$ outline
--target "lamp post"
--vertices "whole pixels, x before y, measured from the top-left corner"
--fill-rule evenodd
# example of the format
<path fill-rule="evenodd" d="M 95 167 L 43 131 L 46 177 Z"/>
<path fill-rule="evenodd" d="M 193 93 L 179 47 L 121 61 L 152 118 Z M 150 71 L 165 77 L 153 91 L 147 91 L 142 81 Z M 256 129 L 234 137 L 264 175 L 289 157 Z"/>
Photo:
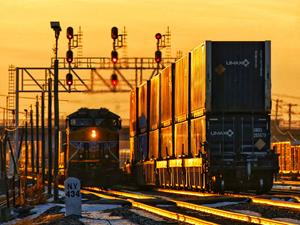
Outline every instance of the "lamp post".
<path fill-rule="evenodd" d="M 51 27 L 54 31 L 55 33 L 55 51 L 54 72 L 54 120 L 55 136 L 54 140 L 55 144 L 54 161 L 54 200 L 57 201 L 58 199 L 58 149 L 59 129 L 59 113 L 58 86 L 58 53 L 57 55 L 58 49 L 58 40 L 61 29 L 60 25 L 58 21 L 53 21 L 55 22 L 50 22 Z"/>

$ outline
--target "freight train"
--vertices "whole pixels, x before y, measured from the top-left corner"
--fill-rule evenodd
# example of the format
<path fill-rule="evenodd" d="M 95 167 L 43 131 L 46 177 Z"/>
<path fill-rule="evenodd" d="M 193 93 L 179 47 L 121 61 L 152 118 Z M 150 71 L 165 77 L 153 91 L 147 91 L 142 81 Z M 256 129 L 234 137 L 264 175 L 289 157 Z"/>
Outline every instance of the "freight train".
<path fill-rule="evenodd" d="M 122 175 L 119 166 L 119 130 L 121 127 L 121 121 L 119 116 L 111 112 L 107 108 L 94 109 L 82 108 L 67 117 L 66 140 L 66 152 L 64 160 L 66 171 L 67 176 L 77 177 L 81 182 L 82 186 L 94 186 L 109 187 L 119 182 Z"/>
<path fill-rule="evenodd" d="M 232 42 L 206 41 L 174 63 L 164 69 L 154 77 L 131 91 L 130 98 L 130 142 L 132 170 L 138 184 L 144 186 L 158 186 L 162 187 L 195 189 L 207 191 L 222 192 L 226 190 L 255 190 L 260 193 L 269 191 L 272 187 L 274 175 L 278 172 L 278 156 L 270 147 L 271 80 L 270 41 L 240 42 Z"/>
<path fill-rule="evenodd" d="M 294 145 L 289 141 L 285 141 L 287 142 L 274 142 L 272 143 L 273 149 L 274 147 L 276 151 L 279 156 L 279 169 L 280 167 L 279 174 L 280 178 L 284 179 L 299 180 L 300 178 L 300 147 L 299 143 Z"/>

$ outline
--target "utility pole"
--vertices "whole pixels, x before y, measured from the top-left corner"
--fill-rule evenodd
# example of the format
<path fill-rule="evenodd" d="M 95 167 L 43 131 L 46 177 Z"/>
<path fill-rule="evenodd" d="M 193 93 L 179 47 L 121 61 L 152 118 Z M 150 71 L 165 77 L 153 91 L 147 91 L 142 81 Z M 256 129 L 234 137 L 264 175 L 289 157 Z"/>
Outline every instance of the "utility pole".
<path fill-rule="evenodd" d="M 281 108 L 279 105 L 280 102 L 281 104 L 282 100 L 276 99 L 275 112 L 275 122 L 278 127 L 279 124 L 278 117 L 278 113 L 280 107 Z"/>
<path fill-rule="evenodd" d="M 52 80 L 50 77 L 48 80 L 48 195 L 51 195 L 52 183 Z"/>
<path fill-rule="evenodd" d="M 40 157 L 39 152 L 39 105 L 38 96 L 36 96 L 36 171 L 38 175 L 39 173 L 39 161 Z"/>
<path fill-rule="evenodd" d="M 290 104 L 292 103 L 288 104 L 288 115 L 289 119 L 288 122 L 289 126 L 289 130 L 291 130 L 292 115 L 293 111 L 292 113 L 292 108 L 293 106 L 297 106 L 297 104 Z"/>
<path fill-rule="evenodd" d="M 55 146 L 54 151 L 55 149 L 54 160 L 54 200 L 57 201 L 58 199 L 58 155 L 59 127 L 59 107 L 58 86 L 58 40 L 61 29 L 59 22 L 55 21 L 56 22 L 51 22 L 51 27 L 55 32 L 55 51 L 54 72 L 54 118 L 55 138 Z"/>
<path fill-rule="evenodd" d="M 27 180 L 28 172 L 28 123 L 27 119 L 28 111 L 29 110 L 25 109 L 25 176 Z"/>
<path fill-rule="evenodd" d="M 42 144 L 41 148 L 42 166 L 42 181 L 44 185 L 45 179 L 45 120 L 44 116 L 45 110 L 45 94 L 44 89 L 45 91 L 45 85 L 43 85 L 43 91 L 41 97 L 41 140 Z"/>
<path fill-rule="evenodd" d="M 34 161 L 35 156 L 34 151 L 34 136 L 33 121 L 33 115 L 32 104 L 30 107 L 30 120 L 31 136 L 31 163 L 32 175 L 34 174 L 34 170 L 35 166 Z"/>

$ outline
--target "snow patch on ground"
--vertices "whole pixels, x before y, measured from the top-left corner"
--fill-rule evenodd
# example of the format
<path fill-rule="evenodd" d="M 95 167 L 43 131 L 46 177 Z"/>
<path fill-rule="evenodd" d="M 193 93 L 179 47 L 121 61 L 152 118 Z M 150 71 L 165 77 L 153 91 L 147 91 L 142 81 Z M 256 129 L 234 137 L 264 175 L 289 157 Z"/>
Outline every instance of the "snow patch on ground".
<path fill-rule="evenodd" d="M 94 212 L 94 211 L 96 212 L 105 210 L 109 209 L 113 209 L 116 208 L 121 207 L 121 205 L 107 204 L 82 204 L 81 209 L 82 207 L 82 213 L 87 212 Z M 62 208 L 60 211 L 61 212 L 65 212 L 65 208 Z M 62 206 L 64 207 L 64 205 Z"/>
<path fill-rule="evenodd" d="M 164 219 L 151 213 L 141 210 L 135 209 L 130 209 L 130 211 L 138 215 L 149 218 L 156 221 L 165 221 Z"/>
<path fill-rule="evenodd" d="M 104 225 L 108 224 L 115 225 L 137 225 L 135 224 L 130 221 L 117 216 L 111 216 L 110 213 L 105 213 L 101 211 L 103 210 L 110 209 L 120 207 L 120 205 L 85 205 L 84 207 L 83 205 L 82 217 L 80 221 L 87 225 L 96 225 L 94 224 Z"/>
<path fill-rule="evenodd" d="M 116 217 L 110 216 L 110 213 L 96 212 L 89 213 L 91 212 L 84 214 L 82 219 L 81 217 L 80 221 L 82 222 L 86 225 L 109 225 L 107 224 L 114 225 L 138 225 L 126 219 L 121 219 L 121 217 Z"/>
<path fill-rule="evenodd" d="M 271 198 L 271 200 L 277 201 L 290 202 L 296 202 L 295 199 L 290 198 L 286 199 L 280 198 Z"/>
<path fill-rule="evenodd" d="M 272 218 L 272 220 L 275 220 L 285 222 L 291 223 L 298 224 L 300 225 L 300 220 L 293 219 L 287 218 Z"/>
<path fill-rule="evenodd" d="M 238 213 L 239 213 L 251 216 L 261 217 L 261 214 L 260 213 L 248 210 L 232 210 L 234 211 Z"/>
<path fill-rule="evenodd" d="M 35 218 L 39 216 L 47 210 L 55 206 L 60 206 L 64 207 L 64 205 L 62 204 L 47 203 L 47 204 L 38 205 L 34 207 L 31 211 L 33 214 L 29 216 L 22 218 L 19 219 L 19 218 L 13 220 L 6 223 L 1 224 L 3 225 L 12 225 L 19 221 L 26 220 L 30 220 Z"/>
<path fill-rule="evenodd" d="M 242 202 L 216 202 L 218 203 L 204 204 L 203 205 L 203 206 L 212 207 L 212 208 L 225 206 L 232 205 L 240 204 Z"/>

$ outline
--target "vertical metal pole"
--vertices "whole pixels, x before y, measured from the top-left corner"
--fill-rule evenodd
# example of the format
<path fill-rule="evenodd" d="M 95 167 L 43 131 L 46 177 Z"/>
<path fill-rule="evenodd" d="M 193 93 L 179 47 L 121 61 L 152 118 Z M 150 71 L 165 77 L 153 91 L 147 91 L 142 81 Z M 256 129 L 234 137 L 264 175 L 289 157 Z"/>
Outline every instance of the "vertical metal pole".
<path fill-rule="evenodd" d="M 15 135 L 15 152 L 18 157 L 19 153 L 17 148 L 19 141 L 19 68 L 16 68 L 16 84 L 15 101 L 15 130 L 16 128 Z M 18 167 L 18 161 L 17 163 L 17 169 Z M 16 170 L 15 172 L 17 172 Z"/>
<path fill-rule="evenodd" d="M 56 59 L 54 65 L 54 109 L 55 113 L 54 117 L 55 129 L 55 145 L 54 164 L 54 199 L 55 201 L 58 200 L 58 157 L 59 137 L 59 111 L 58 92 L 58 59 Z"/>
<path fill-rule="evenodd" d="M 43 89 L 41 99 L 41 135 L 42 153 L 41 151 L 42 157 L 42 178 L 43 184 L 45 181 L 45 128 L 44 117 L 45 109 L 44 111 L 45 105 L 45 96 L 44 89 L 45 91 L 45 86 L 43 86 Z"/>
<path fill-rule="evenodd" d="M 39 173 L 39 162 L 40 158 L 39 149 L 39 107 L 38 96 L 36 96 L 36 171 L 38 175 Z"/>
<path fill-rule="evenodd" d="M 52 80 L 50 77 L 48 80 L 48 194 L 51 195 L 52 183 Z"/>
<path fill-rule="evenodd" d="M 27 178 L 28 174 L 28 122 L 27 120 L 28 110 L 25 110 L 25 120 L 26 118 L 25 125 L 25 175 Z"/>
<path fill-rule="evenodd" d="M 6 114 L 6 110 L 7 109 L 3 108 L 3 117 L 2 121 L 3 127 L 6 127 L 5 118 Z"/>
<path fill-rule="evenodd" d="M 4 177 L 6 189 L 6 198 L 7 208 L 11 207 L 10 206 L 9 197 L 9 187 L 7 174 L 6 161 L 7 161 L 6 158 L 6 147 L 7 137 L 7 133 L 6 133 L 3 141 L 3 145 L 4 161 Z"/>
<path fill-rule="evenodd" d="M 30 111 L 30 121 L 31 137 L 31 163 L 32 175 L 34 174 L 35 168 L 34 170 L 35 166 L 34 161 L 35 156 L 34 141 L 34 136 L 33 121 L 33 114 L 32 105 L 29 107 L 31 108 Z"/>
<path fill-rule="evenodd" d="M 4 161 L 3 146 L 3 140 L 0 140 L 0 177 L 1 179 L 4 178 L 4 163 L 5 165 Z"/>
<path fill-rule="evenodd" d="M 9 126 L 8 125 L 8 117 L 9 113 L 8 106 L 9 96 L 6 97 L 6 102 L 5 117 L 5 127 Z"/>

